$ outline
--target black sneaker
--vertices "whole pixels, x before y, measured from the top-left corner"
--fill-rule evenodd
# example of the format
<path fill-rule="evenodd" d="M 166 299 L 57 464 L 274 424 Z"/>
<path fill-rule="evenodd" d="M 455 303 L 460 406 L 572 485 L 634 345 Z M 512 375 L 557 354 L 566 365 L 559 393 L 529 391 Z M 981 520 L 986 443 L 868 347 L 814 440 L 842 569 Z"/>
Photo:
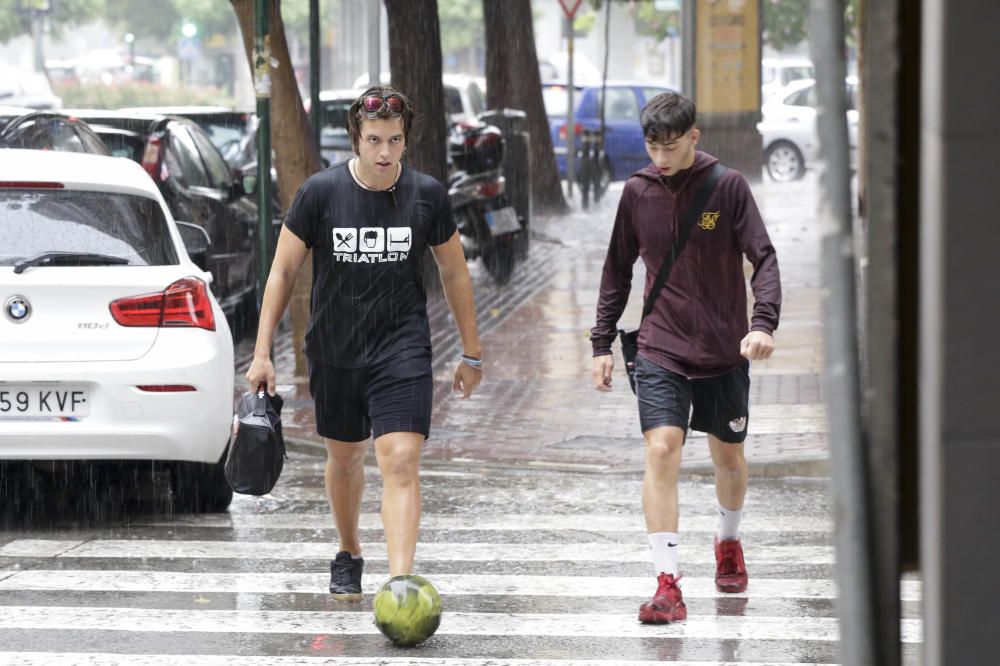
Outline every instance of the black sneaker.
<path fill-rule="evenodd" d="M 362 601 L 362 591 L 361 584 L 364 562 L 363 558 L 354 558 L 346 551 L 340 551 L 331 562 L 331 579 L 329 589 L 334 599 L 342 601 Z"/>

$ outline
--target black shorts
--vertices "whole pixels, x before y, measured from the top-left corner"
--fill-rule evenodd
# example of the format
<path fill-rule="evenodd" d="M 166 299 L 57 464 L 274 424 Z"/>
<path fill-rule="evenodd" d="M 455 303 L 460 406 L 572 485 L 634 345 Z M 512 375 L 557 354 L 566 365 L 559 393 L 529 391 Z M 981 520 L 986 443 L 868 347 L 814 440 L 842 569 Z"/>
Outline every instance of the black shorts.
<path fill-rule="evenodd" d="M 749 360 L 727 374 L 706 378 L 689 379 L 662 367 L 641 356 L 636 356 L 636 380 L 641 428 L 643 432 L 662 426 L 675 426 L 687 431 L 690 423 L 690 429 L 708 433 L 725 442 L 740 443 L 745 440 L 749 418 Z"/>
<path fill-rule="evenodd" d="M 371 434 L 375 439 L 390 432 L 414 432 L 429 436 L 431 415 L 433 384 L 430 352 L 393 357 L 375 366 L 353 369 L 343 369 L 309 361 L 310 392 L 315 403 L 317 433 L 322 437 L 347 442 L 358 442 L 367 439 Z"/>

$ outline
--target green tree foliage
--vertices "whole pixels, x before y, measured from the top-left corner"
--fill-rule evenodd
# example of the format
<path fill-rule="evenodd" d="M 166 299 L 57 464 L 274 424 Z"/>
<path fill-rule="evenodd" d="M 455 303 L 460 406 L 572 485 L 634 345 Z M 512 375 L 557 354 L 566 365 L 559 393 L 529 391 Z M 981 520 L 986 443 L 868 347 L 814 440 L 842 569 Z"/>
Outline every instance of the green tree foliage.
<path fill-rule="evenodd" d="M 763 0 L 764 41 L 775 49 L 780 50 L 800 44 L 808 37 L 809 21 L 809 0 Z M 858 10 L 858 0 L 847 0 L 845 8 L 845 25 L 848 43 L 853 46 L 857 44 Z"/>
<path fill-rule="evenodd" d="M 105 9 L 99 14 L 110 24 L 120 26 L 123 31 L 135 34 L 137 38 L 150 37 L 171 43 L 181 36 L 181 27 L 188 20 L 198 27 L 198 33 L 201 37 L 218 33 L 229 33 L 236 30 L 236 20 L 231 6 L 228 2 L 197 0 L 161 0 L 139 3 L 134 0 L 90 0 L 105 5 Z"/>
<path fill-rule="evenodd" d="M 58 36 L 67 28 L 91 21 L 94 16 L 100 15 L 104 5 L 104 0 L 61 0 L 52 3 L 52 8 L 47 17 L 47 21 L 53 33 Z M 0 43 L 4 43 L 18 37 L 31 35 L 31 25 L 28 15 L 17 11 L 19 4 L 17 0 L 0 0 Z"/>
<path fill-rule="evenodd" d="M 442 51 L 446 53 L 450 53 L 475 46 L 483 40 L 483 16 L 481 0 L 438 0 L 438 10 L 440 26 Z"/>
<path fill-rule="evenodd" d="M 680 30 L 680 12 L 674 11 L 665 11 L 657 10 L 652 2 L 646 2 L 633 5 L 632 10 L 634 14 L 637 33 L 644 36 L 651 36 L 657 41 L 661 41 L 670 35 L 678 35 Z"/>

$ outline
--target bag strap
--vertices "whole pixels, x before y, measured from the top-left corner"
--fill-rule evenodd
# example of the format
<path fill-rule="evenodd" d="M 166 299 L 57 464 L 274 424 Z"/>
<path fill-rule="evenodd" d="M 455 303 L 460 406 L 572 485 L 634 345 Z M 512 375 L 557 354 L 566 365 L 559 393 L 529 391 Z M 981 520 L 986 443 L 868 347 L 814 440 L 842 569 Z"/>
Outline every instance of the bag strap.
<path fill-rule="evenodd" d="M 644 305 L 641 322 L 652 312 L 654 304 L 660 293 L 678 256 L 683 249 L 697 218 L 705 207 L 717 183 L 728 167 L 717 161 L 708 176 L 704 179 L 682 221 L 678 237 L 675 241 L 660 268 L 648 297 Z"/>

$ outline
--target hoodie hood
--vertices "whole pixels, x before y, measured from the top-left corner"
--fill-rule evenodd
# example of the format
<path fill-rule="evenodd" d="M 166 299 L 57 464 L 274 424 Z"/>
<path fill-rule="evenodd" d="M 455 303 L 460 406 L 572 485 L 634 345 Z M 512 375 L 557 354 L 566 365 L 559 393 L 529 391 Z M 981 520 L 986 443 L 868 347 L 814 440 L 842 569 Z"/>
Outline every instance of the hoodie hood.
<path fill-rule="evenodd" d="M 716 157 L 704 152 L 695 150 L 695 158 L 692 166 L 672 177 L 675 178 L 682 176 L 685 183 L 690 181 L 690 175 L 703 171 L 707 169 L 719 161 Z M 632 174 L 633 176 L 637 176 L 652 180 L 664 182 L 667 177 L 662 175 L 657 167 L 651 161 L 646 167 Z"/>

